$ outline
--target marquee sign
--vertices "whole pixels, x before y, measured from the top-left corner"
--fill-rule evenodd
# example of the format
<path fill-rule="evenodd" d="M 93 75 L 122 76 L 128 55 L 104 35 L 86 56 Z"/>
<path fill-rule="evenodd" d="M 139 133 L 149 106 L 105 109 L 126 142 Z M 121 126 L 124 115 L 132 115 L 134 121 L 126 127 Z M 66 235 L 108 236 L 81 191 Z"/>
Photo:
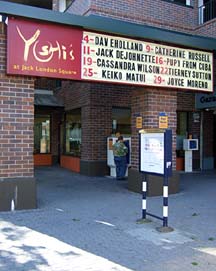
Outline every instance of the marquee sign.
<path fill-rule="evenodd" d="M 7 70 L 8 74 L 28 75 L 61 78 L 80 80 L 81 74 L 81 53 L 80 46 L 82 39 L 82 31 L 72 28 L 58 25 L 41 23 L 18 19 L 9 18 L 8 27 Z"/>
<path fill-rule="evenodd" d="M 171 87 L 187 89 L 196 89 L 204 91 L 212 91 L 213 71 L 213 57 L 211 53 L 167 46 L 141 41 L 112 36 L 98 34 L 96 33 L 84 32 L 83 36 L 82 51 L 82 78 L 86 79 L 110 82 L 123 83 L 167 87 Z"/>
<path fill-rule="evenodd" d="M 39 23 L 18 19 L 10 19 L 8 26 L 8 53 L 7 57 L 8 61 L 7 70 L 8 74 L 23 74 L 48 77 L 65 78 L 73 80 L 85 80 L 105 82 L 153 86 L 171 88 L 191 89 L 209 92 L 213 91 L 213 54 L 209 52 L 188 49 L 168 46 L 160 44 L 108 35 L 83 31 L 79 29 L 64 26 Z"/>

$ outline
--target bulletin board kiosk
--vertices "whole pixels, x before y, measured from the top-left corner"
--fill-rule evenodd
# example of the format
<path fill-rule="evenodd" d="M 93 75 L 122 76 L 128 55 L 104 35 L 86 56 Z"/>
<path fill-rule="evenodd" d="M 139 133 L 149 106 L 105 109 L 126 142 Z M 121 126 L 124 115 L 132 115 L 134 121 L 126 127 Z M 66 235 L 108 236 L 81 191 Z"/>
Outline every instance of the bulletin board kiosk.
<path fill-rule="evenodd" d="M 170 129 L 165 130 L 161 129 L 148 129 L 140 131 L 140 171 L 144 173 L 169 177 L 172 173 L 172 133 Z"/>
<path fill-rule="evenodd" d="M 193 158 L 192 151 L 197 150 L 198 150 L 198 139 L 184 139 L 183 144 L 183 148 L 185 152 L 185 172 L 192 172 L 193 168 L 193 162 L 192 164 Z"/>
<path fill-rule="evenodd" d="M 168 232 L 174 230 L 168 226 L 168 179 L 172 174 L 172 129 L 146 129 L 140 131 L 140 151 L 140 171 L 142 174 L 142 191 L 143 195 L 142 202 L 142 220 L 146 220 L 146 215 L 154 217 L 163 221 L 163 227 L 158 230 L 165 232 Z M 151 213 L 147 212 L 146 204 L 147 190 L 148 187 L 147 182 L 147 174 L 159 175 L 159 176 L 163 177 L 163 217 L 160 217 Z"/>

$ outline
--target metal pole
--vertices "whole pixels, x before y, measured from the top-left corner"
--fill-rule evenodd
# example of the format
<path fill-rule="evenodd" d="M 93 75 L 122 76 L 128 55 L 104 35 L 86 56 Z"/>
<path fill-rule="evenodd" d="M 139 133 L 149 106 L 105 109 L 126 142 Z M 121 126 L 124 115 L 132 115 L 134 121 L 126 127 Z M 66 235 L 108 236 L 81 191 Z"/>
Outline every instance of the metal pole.
<path fill-rule="evenodd" d="M 164 178 L 163 191 L 163 227 L 168 227 L 168 177 L 165 176 Z"/>
<path fill-rule="evenodd" d="M 142 174 L 142 219 L 146 219 L 146 209 L 147 203 L 146 205 L 147 189 L 147 181 L 146 174 Z"/>

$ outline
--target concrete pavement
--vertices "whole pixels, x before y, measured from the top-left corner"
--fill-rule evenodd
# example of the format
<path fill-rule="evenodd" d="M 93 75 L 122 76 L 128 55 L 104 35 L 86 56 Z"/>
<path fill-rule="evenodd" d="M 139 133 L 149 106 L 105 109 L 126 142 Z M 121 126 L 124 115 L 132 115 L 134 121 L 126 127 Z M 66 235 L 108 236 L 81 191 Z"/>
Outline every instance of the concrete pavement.
<path fill-rule="evenodd" d="M 156 228 L 162 226 L 162 221 L 152 218 L 152 222 L 147 224 L 138 224 L 137 219 L 141 218 L 141 210 L 142 200 L 141 195 L 127 190 L 125 181 L 117 181 L 113 179 L 104 177 L 88 177 L 73 173 L 67 170 L 56 167 L 36 168 L 36 174 L 38 185 L 38 208 L 34 210 L 7 212 L 0 213 L 0 271 L 7 271 L 11 270 L 20 271 L 127 271 L 216 271 L 216 213 L 215 209 L 216 203 L 216 173 L 209 172 L 201 173 L 182 174 L 180 193 L 169 196 L 169 226 L 173 227 L 175 231 L 168 233 L 159 233 Z M 147 211 L 162 216 L 162 197 L 147 198 Z"/>

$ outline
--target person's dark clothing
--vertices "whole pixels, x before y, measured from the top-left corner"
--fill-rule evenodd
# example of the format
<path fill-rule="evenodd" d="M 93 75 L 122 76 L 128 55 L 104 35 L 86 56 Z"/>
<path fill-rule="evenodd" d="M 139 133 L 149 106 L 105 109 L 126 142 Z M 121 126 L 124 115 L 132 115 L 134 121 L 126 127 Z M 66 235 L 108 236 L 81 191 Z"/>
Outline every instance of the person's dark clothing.
<path fill-rule="evenodd" d="M 126 156 L 114 156 L 114 160 L 116 167 L 116 178 L 120 180 L 120 179 L 124 179 L 125 177 L 126 172 L 127 168 L 127 165 Z"/>
<path fill-rule="evenodd" d="M 125 145 L 122 140 L 118 140 L 113 146 L 114 160 L 116 167 L 116 178 L 118 179 L 122 179 L 126 176 L 125 175 L 127 168 L 127 162 L 126 155 L 128 151 L 128 149 Z"/>

